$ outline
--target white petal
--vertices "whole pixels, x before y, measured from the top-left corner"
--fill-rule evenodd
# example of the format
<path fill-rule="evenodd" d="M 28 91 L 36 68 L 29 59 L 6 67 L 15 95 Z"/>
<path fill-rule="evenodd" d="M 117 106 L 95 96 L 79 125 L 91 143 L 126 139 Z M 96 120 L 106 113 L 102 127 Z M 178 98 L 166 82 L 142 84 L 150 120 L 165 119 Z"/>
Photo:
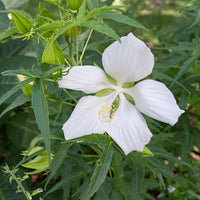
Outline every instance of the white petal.
<path fill-rule="evenodd" d="M 132 104 L 128 102 L 122 94 L 120 96 L 120 104 L 111 122 L 107 131 L 107 132 L 115 141 L 122 149 L 125 153 L 126 154 L 127 154 L 132 151 L 136 150 L 137 151 L 143 151 L 144 146 L 149 142 L 152 135 L 150 131 L 147 126 L 145 119 L 143 117 Z"/>
<path fill-rule="evenodd" d="M 135 85 L 133 88 L 128 89 L 134 100 L 136 105 L 136 108 L 141 112 L 151 117 L 160 121 L 168 123 L 172 125 L 173 125 L 177 122 L 179 117 L 184 111 L 179 108 L 173 95 L 167 87 L 162 83 L 157 81 L 151 80 L 144 80 Z"/>
<path fill-rule="evenodd" d="M 150 50 L 145 44 L 145 43 L 140 40 L 137 38 L 131 33 L 130 33 L 126 36 L 121 38 L 121 44 L 117 41 L 113 43 L 108 47 L 106 49 L 103 53 L 103 55 L 102 60 L 105 71 L 110 75 L 117 80 L 118 83 L 122 84 L 125 82 L 132 82 L 137 81 L 151 74 L 153 68 L 154 62 L 154 57 Z"/>
<path fill-rule="evenodd" d="M 113 103 L 115 94 L 113 93 L 105 97 L 100 97 L 92 96 L 82 97 L 79 101 L 71 115 L 67 122 L 63 125 L 63 129 L 66 140 L 72 139 L 78 137 L 79 137 L 93 133 L 104 133 L 109 123 L 102 123 L 98 115 L 100 109 L 102 105 L 104 105 L 107 103 Z"/>
<path fill-rule="evenodd" d="M 109 88 L 109 83 L 104 72 L 101 68 L 93 66 L 76 66 L 72 68 L 66 76 L 63 76 L 62 80 L 58 82 L 59 86 L 59 87 L 64 88 L 82 91 L 86 93 L 94 93 L 100 90 L 107 88 Z"/>

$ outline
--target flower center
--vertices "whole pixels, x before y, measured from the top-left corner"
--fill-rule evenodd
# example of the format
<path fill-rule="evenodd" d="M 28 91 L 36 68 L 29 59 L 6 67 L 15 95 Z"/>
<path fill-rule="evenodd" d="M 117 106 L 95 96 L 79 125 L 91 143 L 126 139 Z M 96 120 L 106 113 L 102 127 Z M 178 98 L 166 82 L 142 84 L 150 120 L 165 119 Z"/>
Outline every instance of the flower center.
<path fill-rule="evenodd" d="M 102 123 L 105 122 L 105 123 L 109 122 L 113 119 L 116 109 L 114 105 L 112 104 L 110 104 L 106 102 L 106 104 L 101 106 L 99 112 L 98 111 L 98 116 Z"/>
<path fill-rule="evenodd" d="M 124 92 L 122 87 L 117 86 L 119 87 L 116 86 L 112 88 L 116 91 L 116 93 L 117 95 Z"/>

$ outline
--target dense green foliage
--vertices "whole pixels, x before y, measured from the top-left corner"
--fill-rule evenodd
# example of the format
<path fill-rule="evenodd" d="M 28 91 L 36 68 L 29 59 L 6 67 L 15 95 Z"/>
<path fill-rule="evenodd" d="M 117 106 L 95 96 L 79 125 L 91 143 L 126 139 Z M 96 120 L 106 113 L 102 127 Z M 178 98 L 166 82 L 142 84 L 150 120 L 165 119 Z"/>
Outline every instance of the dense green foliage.
<path fill-rule="evenodd" d="M 162 199 L 195 200 L 200 199 L 200 68 L 200 1 L 196 0 L 118 0 L 83 0 L 80 7 L 74 8 L 62 0 L 30 1 L 26 0 L 20 1 L 0 0 L 0 111 L 0 151 L 1 159 L 0 200 L 45 199 L 45 200 L 64 199 L 75 200 L 79 199 L 110 200 L 145 200 Z M 179 106 L 186 111 L 179 119 L 178 123 L 173 127 L 167 124 L 145 117 L 154 136 L 144 152 L 132 152 L 126 156 L 114 141 L 107 135 L 94 134 L 68 141 L 64 139 L 62 125 L 69 117 L 78 100 L 85 94 L 69 90 L 59 88 L 57 82 L 60 78 L 65 67 L 86 64 L 102 66 L 101 59 L 102 53 L 109 44 L 132 31 L 137 37 L 145 41 L 151 49 L 157 62 L 150 77 L 164 82 L 173 93 Z M 26 76 L 25 80 L 19 82 L 17 74 Z M 8 17 L 9 12 L 12 16 L 12 22 Z M 25 95 L 28 89 L 31 94 Z"/>

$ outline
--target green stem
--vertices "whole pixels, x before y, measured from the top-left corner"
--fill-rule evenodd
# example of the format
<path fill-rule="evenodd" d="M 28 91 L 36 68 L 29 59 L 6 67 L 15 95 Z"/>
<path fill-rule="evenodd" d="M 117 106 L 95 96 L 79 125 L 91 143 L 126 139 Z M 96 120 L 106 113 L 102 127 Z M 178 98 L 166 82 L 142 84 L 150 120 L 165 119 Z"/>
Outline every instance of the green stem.
<path fill-rule="evenodd" d="M 63 89 L 65 93 L 69 96 L 77 103 L 79 102 L 65 89 Z"/>
<path fill-rule="evenodd" d="M 62 101 L 59 106 L 57 114 L 54 121 L 54 127 L 56 123 L 60 114 L 62 109 L 62 104 L 63 106 Z"/>
<path fill-rule="evenodd" d="M 3 193 L 0 187 L 0 194 L 1 200 L 5 200 Z"/>
<path fill-rule="evenodd" d="M 37 35 L 40 36 L 38 38 L 34 36 L 32 37 L 35 38 L 37 40 L 38 40 L 42 43 L 47 43 L 49 41 L 44 37 L 38 32 L 37 31 Z M 40 40 L 40 38 L 41 38 L 41 39 Z"/>
<path fill-rule="evenodd" d="M 62 103 L 73 106 L 77 106 L 76 105 L 68 102 L 63 101 Z M 50 98 L 47 98 L 48 101 L 55 102 L 59 102 L 55 100 Z"/>
<path fill-rule="evenodd" d="M 77 105 L 67 102 L 63 101 L 63 103 L 68 105 L 76 107 L 75 106 Z"/>
<path fill-rule="evenodd" d="M 9 170 L 10 175 L 12 176 L 19 186 L 24 194 L 28 200 L 32 200 L 32 197 L 28 196 L 27 193 L 27 192 L 21 183 L 17 178 L 13 172 Z"/>
<path fill-rule="evenodd" d="M 78 36 L 76 36 L 76 62 L 78 66 L 79 53 L 78 39 Z"/>
<path fill-rule="evenodd" d="M 93 31 L 93 29 L 91 29 L 89 35 L 85 44 L 84 48 L 80 57 L 79 63 L 82 65 L 82 60 L 85 52 L 90 39 Z"/>

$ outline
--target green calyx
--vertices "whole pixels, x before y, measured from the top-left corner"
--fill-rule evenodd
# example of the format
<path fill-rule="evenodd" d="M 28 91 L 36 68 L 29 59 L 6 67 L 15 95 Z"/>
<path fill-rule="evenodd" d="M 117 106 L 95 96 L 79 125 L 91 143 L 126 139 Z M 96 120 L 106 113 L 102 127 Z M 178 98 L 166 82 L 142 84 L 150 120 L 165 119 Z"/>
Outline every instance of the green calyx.
<path fill-rule="evenodd" d="M 134 86 L 134 82 L 126 82 L 121 86 L 124 88 L 130 88 Z"/>
<path fill-rule="evenodd" d="M 125 97 L 127 100 L 128 101 L 132 104 L 135 105 L 135 103 L 131 95 L 127 94 L 128 93 L 123 93 Z"/>
<path fill-rule="evenodd" d="M 117 86 L 117 81 L 115 79 L 105 72 L 108 82 L 112 84 L 113 85 Z"/>
<path fill-rule="evenodd" d="M 113 106 L 117 109 L 118 109 L 120 102 L 120 98 L 118 94 L 113 103 Z"/>
<path fill-rule="evenodd" d="M 43 63 L 45 62 L 51 64 L 61 64 L 61 65 L 65 63 L 65 61 L 63 53 L 61 49 L 58 44 L 57 40 L 53 40 L 53 35 L 50 40 L 48 42 L 44 50 L 42 57 L 42 61 Z"/>
<path fill-rule="evenodd" d="M 155 155 L 145 146 L 144 147 L 143 151 L 139 152 L 140 153 L 144 156 L 146 157 L 153 156 Z"/>
<path fill-rule="evenodd" d="M 112 93 L 114 90 L 109 88 L 105 89 L 103 89 L 97 92 L 95 96 L 99 97 L 103 97 L 108 95 Z"/>

